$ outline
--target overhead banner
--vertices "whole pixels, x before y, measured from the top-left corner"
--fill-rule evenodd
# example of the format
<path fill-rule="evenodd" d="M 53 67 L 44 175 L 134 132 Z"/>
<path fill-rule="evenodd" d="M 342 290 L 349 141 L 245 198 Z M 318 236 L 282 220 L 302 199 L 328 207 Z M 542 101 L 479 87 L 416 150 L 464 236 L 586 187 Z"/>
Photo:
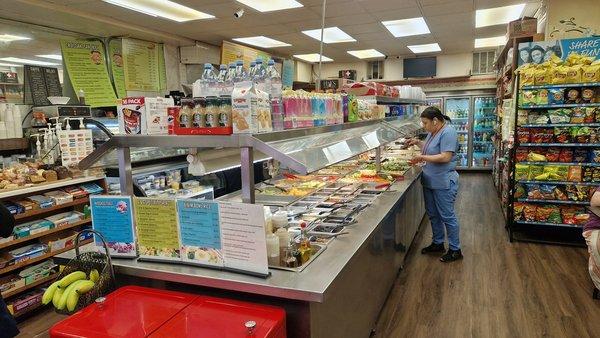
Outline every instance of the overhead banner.
<path fill-rule="evenodd" d="M 121 99 L 127 97 L 125 86 L 124 71 L 124 67 L 122 49 L 122 41 L 119 39 L 115 40 L 111 40 L 109 44 L 111 67 L 113 79 L 118 98 Z"/>
<path fill-rule="evenodd" d="M 591 56 L 598 59 L 600 54 L 600 37 L 584 37 L 586 38 L 565 39 L 561 40 L 519 43 L 518 64 L 520 65 L 528 63 L 533 63 L 540 64 L 545 61 L 549 60 L 552 55 L 555 55 L 564 60 L 572 53 L 577 53 L 582 55 Z"/>
<path fill-rule="evenodd" d="M 160 62 L 164 64 L 164 54 L 159 53 L 160 45 L 156 43 L 126 38 L 122 40 L 122 46 L 125 83 L 125 89 L 129 91 L 151 91 L 158 92 L 160 89 Z M 163 58 L 163 60 L 159 61 L 159 58 Z"/>
<path fill-rule="evenodd" d="M 102 43 L 98 41 L 76 40 L 61 40 L 61 47 L 63 59 L 69 79 L 75 93 L 78 94 L 80 90 L 84 91 L 86 103 L 92 107 L 115 106 L 117 98 L 111 84 L 106 64 L 104 49 Z"/>
<path fill-rule="evenodd" d="M 239 60 L 243 60 L 246 67 L 248 67 L 250 63 L 260 57 L 265 63 L 271 58 L 271 54 L 255 49 L 227 41 L 222 41 L 221 60 L 221 64 L 228 64 Z"/>

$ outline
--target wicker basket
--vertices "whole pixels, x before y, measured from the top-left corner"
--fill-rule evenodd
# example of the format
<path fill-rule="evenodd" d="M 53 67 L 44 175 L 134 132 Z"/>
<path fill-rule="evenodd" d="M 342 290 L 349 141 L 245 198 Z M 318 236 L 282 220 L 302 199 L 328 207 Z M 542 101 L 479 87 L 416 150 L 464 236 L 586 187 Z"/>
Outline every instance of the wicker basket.
<path fill-rule="evenodd" d="M 77 233 L 74 246 L 76 253 L 75 257 L 71 259 L 56 279 L 59 280 L 71 273 L 77 271 L 84 271 L 88 277 L 91 270 L 96 269 L 99 273 L 99 278 L 92 289 L 88 292 L 80 296 L 76 307 L 73 311 L 69 311 L 65 308 L 62 310 L 55 309 L 57 313 L 64 314 L 70 314 L 78 311 L 88 305 L 93 303 L 98 298 L 106 295 L 115 289 L 115 277 L 107 243 L 101 234 L 95 230 L 85 229 Z M 79 253 L 79 239 L 80 235 L 87 232 L 90 232 L 102 240 L 105 253 L 95 252 L 89 252 Z"/>

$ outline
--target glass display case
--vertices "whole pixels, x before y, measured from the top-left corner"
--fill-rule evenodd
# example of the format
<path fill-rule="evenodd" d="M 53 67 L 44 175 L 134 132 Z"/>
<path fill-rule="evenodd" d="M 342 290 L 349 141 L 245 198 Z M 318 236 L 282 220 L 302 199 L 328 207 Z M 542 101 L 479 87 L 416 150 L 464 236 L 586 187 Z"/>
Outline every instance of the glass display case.
<path fill-rule="evenodd" d="M 457 154 L 458 158 L 458 168 L 464 168 L 469 166 L 469 142 L 471 101 L 471 97 L 449 97 L 444 99 L 444 110 L 446 115 L 450 117 L 452 121 L 451 123 L 456 130 L 458 135 L 458 141 L 459 145 Z"/>
<path fill-rule="evenodd" d="M 491 97 L 474 97 L 474 110 L 472 128 L 472 154 L 471 167 L 476 168 L 481 168 L 490 169 L 492 164 L 493 152 L 494 148 L 492 138 L 496 121 L 496 113 L 495 98 Z"/>

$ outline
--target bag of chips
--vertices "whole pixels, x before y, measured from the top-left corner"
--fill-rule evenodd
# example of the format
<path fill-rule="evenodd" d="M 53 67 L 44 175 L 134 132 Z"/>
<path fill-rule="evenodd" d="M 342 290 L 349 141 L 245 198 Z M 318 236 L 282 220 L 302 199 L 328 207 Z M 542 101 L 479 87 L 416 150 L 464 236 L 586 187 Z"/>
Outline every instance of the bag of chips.
<path fill-rule="evenodd" d="M 589 127 L 572 127 L 571 129 L 572 137 L 572 141 L 575 143 L 589 143 L 591 134 L 591 131 Z"/>
<path fill-rule="evenodd" d="M 588 160 L 588 155 L 589 157 L 588 150 L 586 149 L 575 149 L 573 153 L 573 159 L 571 162 L 581 163 L 589 161 Z"/>
<path fill-rule="evenodd" d="M 547 162 L 547 159 L 545 155 L 534 152 L 529 152 L 528 156 L 527 157 L 527 161 L 532 162 Z"/>
<path fill-rule="evenodd" d="M 592 64 L 588 65 L 584 65 L 582 68 L 582 82 L 587 83 L 589 83 L 600 82 L 600 63 L 594 62 Z"/>
<path fill-rule="evenodd" d="M 567 79 L 568 68 L 567 67 L 562 65 L 558 65 L 558 66 L 553 67 L 553 71 L 552 84 L 565 84 Z"/>
<path fill-rule="evenodd" d="M 522 92 L 522 96 L 521 105 L 524 106 L 529 106 L 536 105 L 537 103 L 537 90 L 523 90 Z"/>
<path fill-rule="evenodd" d="M 529 113 L 528 117 L 528 122 L 531 124 L 547 124 L 548 122 L 548 116 L 544 113 L 540 112 L 537 112 L 533 113 Z"/>
<path fill-rule="evenodd" d="M 520 221 L 524 219 L 523 210 L 524 212 L 525 203 L 519 202 L 514 202 L 513 207 L 513 219 L 516 221 Z"/>
<path fill-rule="evenodd" d="M 529 149 L 520 147 L 518 148 L 517 148 L 515 156 L 517 162 L 522 162 L 527 160 L 528 154 L 528 150 Z"/>
<path fill-rule="evenodd" d="M 600 167 L 594 167 L 591 181 L 594 182 L 600 182 Z"/>
<path fill-rule="evenodd" d="M 530 199 L 543 199 L 543 195 L 541 191 L 541 186 L 537 184 L 527 184 L 527 198 Z"/>
<path fill-rule="evenodd" d="M 589 201 L 589 191 L 587 186 L 579 185 L 567 185 L 565 189 L 566 189 L 567 195 L 570 201 Z"/>
<path fill-rule="evenodd" d="M 564 149 L 561 149 L 558 162 L 568 163 L 573 162 L 574 157 L 574 153 L 572 149 L 566 148 L 562 148 Z"/>
<path fill-rule="evenodd" d="M 565 63 L 572 66 L 575 65 L 589 65 L 593 63 L 595 59 L 594 57 L 583 55 L 576 52 L 571 52 L 565 60 Z"/>
<path fill-rule="evenodd" d="M 595 149 L 591 151 L 591 162 L 600 163 L 600 151 L 599 149 Z"/>
<path fill-rule="evenodd" d="M 535 221 L 536 219 L 536 205 L 530 204 L 526 204 L 523 209 L 523 219 L 526 221 Z"/>
<path fill-rule="evenodd" d="M 552 206 L 548 205 L 537 206 L 536 212 L 535 221 L 540 222 L 547 222 L 549 218 L 553 211 L 553 210 Z"/>
<path fill-rule="evenodd" d="M 544 172 L 544 166 L 540 165 L 530 165 L 528 175 L 529 173 L 528 179 L 531 180 L 536 180 L 536 177 L 543 174 Z"/>
<path fill-rule="evenodd" d="M 584 113 L 584 123 L 593 123 L 595 122 L 596 114 L 596 108 L 598 107 L 584 107 L 582 109 Z"/>
<path fill-rule="evenodd" d="M 584 123 L 585 119 L 585 113 L 584 109 L 580 107 L 576 107 L 571 110 L 571 115 L 570 113 L 571 118 L 570 119 L 570 123 L 575 123 L 579 124 Z"/>
<path fill-rule="evenodd" d="M 568 200 L 568 197 L 564 188 L 565 187 L 559 186 L 555 186 L 553 190 L 554 195 L 554 199 L 564 201 Z"/>
<path fill-rule="evenodd" d="M 549 207 L 551 211 L 549 217 L 548 215 L 547 222 L 549 223 L 558 224 L 562 223 L 562 221 L 561 212 L 559 207 L 555 205 L 550 205 L 552 206 L 547 206 Z"/>
<path fill-rule="evenodd" d="M 549 148 L 545 155 L 548 162 L 558 162 L 559 160 L 561 149 L 559 148 L 551 147 L 553 148 Z"/>
<path fill-rule="evenodd" d="M 540 185 L 540 187 L 541 199 L 550 200 L 554 199 L 554 190 L 555 186 L 554 185 L 542 184 L 544 185 Z"/>
<path fill-rule="evenodd" d="M 582 181 L 585 182 L 592 182 L 593 180 L 594 167 L 585 166 L 582 169 Z"/>
<path fill-rule="evenodd" d="M 517 133 L 518 142 L 521 143 L 529 143 L 530 141 L 530 130 L 527 128 L 518 128 Z"/>
<path fill-rule="evenodd" d="M 535 72 L 536 72 L 535 68 L 531 67 L 527 67 L 521 66 L 523 67 L 520 71 L 520 81 L 519 83 L 521 87 L 523 86 L 527 86 L 534 85 L 535 81 Z"/>
<path fill-rule="evenodd" d="M 514 197 L 515 199 L 524 198 L 527 194 L 527 192 L 524 186 L 520 183 L 516 183 L 515 186 Z"/>
<path fill-rule="evenodd" d="M 576 221 L 575 216 L 579 208 L 570 206 L 563 206 L 565 207 L 561 207 L 561 211 L 562 223 L 566 224 L 570 224 L 574 225 Z"/>
<path fill-rule="evenodd" d="M 558 143 L 570 143 L 571 141 L 571 132 L 569 128 L 567 127 L 555 127 L 554 130 L 554 141 Z"/>
<path fill-rule="evenodd" d="M 571 118 L 570 114 L 570 110 L 566 109 L 554 109 L 552 110 L 548 110 L 548 115 L 551 123 L 569 123 Z"/>
<path fill-rule="evenodd" d="M 568 166 L 558 165 L 547 165 L 543 167 L 543 173 L 536 176 L 533 180 L 548 181 L 565 181 L 568 175 Z M 530 177 L 531 175 L 531 168 L 530 170 Z"/>
<path fill-rule="evenodd" d="M 545 85 L 549 83 L 550 83 L 550 76 L 549 78 L 550 73 L 548 69 L 549 68 L 542 67 L 538 67 L 534 72 L 534 81 L 535 85 Z"/>
<path fill-rule="evenodd" d="M 549 103 L 549 91 L 546 89 L 539 89 L 537 93 L 536 100 L 536 104 L 539 105 L 548 105 Z"/>
<path fill-rule="evenodd" d="M 515 166 L 515 180 L 528 180 L 530 171 L 530 165 L 518 164 L 518 162 Z"/>
<path fill-rule="evenodd" d="M 564 102 L 564 89 L 553 88 L 548 90 L 548 104 L 563 104 Z"/>
<path fill-rule="evenodd" d="M 529 112 L 530 111 L 526 110 L 519 109 L 517 112 L 517 126 L 521 126 L 527 124 L 529 120 L 528 118 Z"/>
<path fill-rule="evenodd" d="M 586 212 L 585 209 L 579 209 L 575 214 L 574 220 L 576 225 L 582 225 L 586 224 L 589 220 L 590 216 L 589 213 Z"/>
<path fill-rule="evenodd" d="M 584 103 L 595 103 L 596 101 L 596 93 L 595 88 L 591 87 L 583 87 L 581 91 L 581 102 Z"/>
<path fill-rule="evenodd" d="M 582 180 L 582 167 L 580 166 L 569 166 L 567 178 L 567 181 L 576 182 L 581 182 Z"/>
<path fill-rule="evenodd" d="M 554 136 L 554 129 L 552 128 L 545 128 L 541 130 L 540 129 L 542 143 L 549 143 L 553 142 Z"/>
<path fill-rule="evenodd" d="M 566 67 L 567 74 L 565 82 L 566 83 L 570 84 L 571 83 L 581 83 L 582 65 L 574 65 L 570 66 Z"/>

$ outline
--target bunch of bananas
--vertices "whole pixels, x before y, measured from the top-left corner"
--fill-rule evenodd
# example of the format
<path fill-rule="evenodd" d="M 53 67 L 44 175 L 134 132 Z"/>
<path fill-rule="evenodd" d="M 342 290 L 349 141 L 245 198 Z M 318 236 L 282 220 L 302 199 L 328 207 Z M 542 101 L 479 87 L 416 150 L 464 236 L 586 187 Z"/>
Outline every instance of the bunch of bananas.
<path fill-rule="evenodd" d="M 42 303 L 45 305 L 52 302 L 55 308 L 62 311 L 66 307 L 69 312 L 71 312 L 76 308 L 80 295 L 84 294 L 92 289 L 99 278 L 99 273 L 95 268 L 90 272 L 88 280 L 85 272 L 77 271 L 71 273 L 61 279 L 56 281 L 50 285 L 44 293 L 42 299 Z"/>

